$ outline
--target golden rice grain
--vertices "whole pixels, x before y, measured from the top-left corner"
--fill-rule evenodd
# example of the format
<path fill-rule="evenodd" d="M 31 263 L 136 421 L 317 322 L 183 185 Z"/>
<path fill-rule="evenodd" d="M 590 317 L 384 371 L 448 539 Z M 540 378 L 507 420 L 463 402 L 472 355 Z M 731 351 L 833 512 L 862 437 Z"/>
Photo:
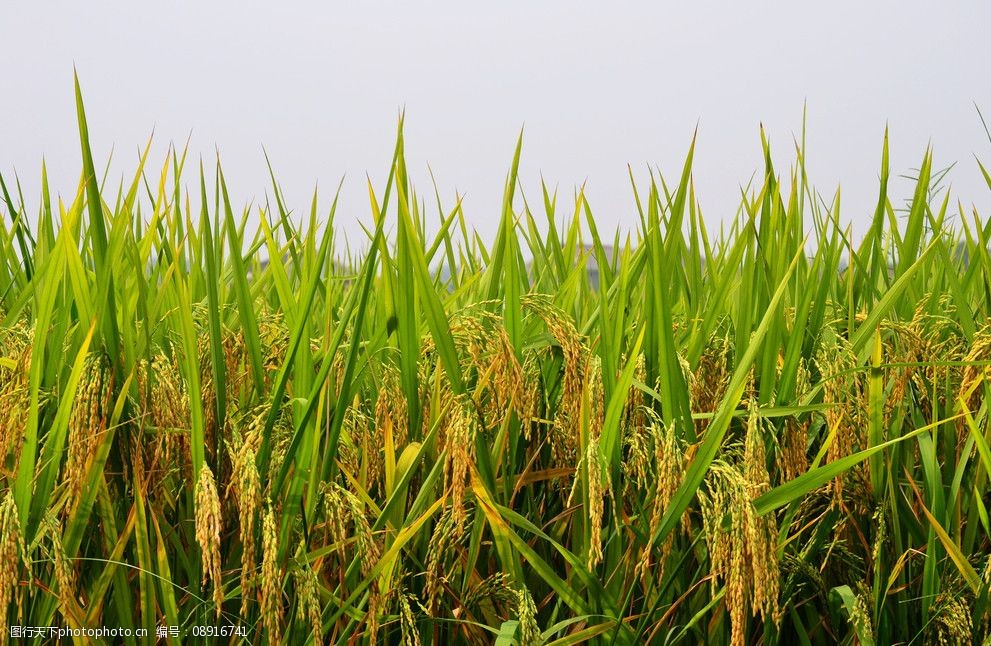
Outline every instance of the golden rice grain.
<path fill-rule="evenodd" d="M 425 568 L 426 573 L 424 587 L 424 594 L 427 602 L 426 609 L 430 615 L 434 616 L 438 608 L 441 591 L 446 580 L 446 574 L 444 567 L 447 557 L 454 547 L 459 544 L 465 534 L 464 522 L 448 508 L 440 517 L 429 540 Z"/>
<path fill-rule="evenodd" d="M 261 575 L 261 612 L 263 624 L 266 630 L 268 643 L 277 646 L 282 643 L 281 625 L 283 614 L 283 608 L 281 590 L 282 580 L 278 560 L 278 536 L 274 511 L 270 502 L 265 512 L 262 527 L 263 546 L 262 547 L 263 555 Z"/>
<path fill-rule="evenodd" d="M 462 599 L 462 605 L 469 608 L 473 608 L 487 602 L 492 604 L 511 601 L 515 602 L 517 597 L 516 590 L 511 576 L 504 572 L 499 572 L 480 581 L 471 587 Z"/>
<path fill-rule="evenodd" d="M 64 615 L 78 612 L 78 604 L 75 598 L 76 584 L 76 574 L 64 550 L 62 540 L 62 531 L 58 519 L 49 511 L 43 521 L 45 532 L 50 541 L 49 556 L 52 563 L 56 582 L 58 587 L 57 594 Z"/>
<path fill-rule="evenodd" d="M 297 619 L 302 623 L 309 623 L 314 646 L 321 646 L 323 630 L 322 623 L 322 607 L 319 594 L 319 584 L 316 574 L 308 563 L 303 562 L 294 569 L 294 576 L 296 580 L 297 600 Z M 305 545 L 301 545 L 300 551 L 305 554 Z"/>
<path fill-rule="evenodd" d="M 239 533 L 242 549 L 241 574 L 240 578 L 242 599 L 241 616 L 247 616 L 248 602 L 252 597 L 255 586 L 256 549 L 255 538 L 256 517 L 261 506 L 262 490 L 256 463 L 256 457 L 250 443 L 246 441 L 232 457 L 232 488 L 236 490 L 239 521 Z"/>
<path fill-rule="evenodd" d="M 541 633 L 537 619 L 537 609 L 533 599 L 528 590 L 525 586 L 521 586 L 518 595 L 517 615 L 519 623 L 517 630 L 519 631 L 519 644 L 522 646 L 536 646 L 542 643 L 541 637 Z"/>
<path fill-rule="evenodd" d="M 871 602 L 872 596 L 870 588 L 865 582 L 859 582 L 858 589 L 853 607 L 850 611 L 850 622 L 856 629 L 858 640 L 862 642 L 867 640 L 860 640 L 860 637 L 873 640 L 874 636 L 873 624 L 871 618 Z"/>
<path fill-rule="evenodd" d="M 931 607 L 932 619 L 926 629 L 927 643 L 942 646 L 970 646 L 972 642 L 972 614 L 967 602 L 961 594 L 953 594 L 944 591 L 939 594 Z"/>
<path fill-rule="evenodd" d="M 378 389 L 375 407 L 375 424 L 378 429 L 390 428 L 393 435 L 395 446 L 404 446 L 408 441 L 410 436 L 408 406 L 408 401 L 402 389 L 398 370 L 388 365 L 382 372 L 381 382 Z"/>
<path fill-rule="evenodd" d="M 561 395 L 557 403 L 552 432 L 551 447 L 555 465 L 571 467 L 578 461 L 581 448 L 574 431 L 580 422 L 582 396 L 585 389 L 584 376 L 588 363 L 588 351 L 583 339 L 568 316 L 553 304 L 549 297 L 530 293 L 520 300 L 524 310 L 531 311 L 543 321 L 549 333 L 559 345 L 562 355 Z"/>
<path fill-rule="evenodd" d="M 354 541 L 354 551 L 363 575 L 368 575 L 379 560 L 381 553 L 381 548 L 375 540 L 361 500 L 353 493 L 335 482 L 329 482 L 324 489 L 324 500 L 327 522 L 326 526 L 331 540 L 336 543 L 338 553 L 345 559 L 345 545 Z"/>
<path fill-rule="evenodd" d="M 224 597 L 222 587 L 220 541 L 221 525 L 222 521 L 220 503 L 213 473 L 205 463 L 201 469 L 195 492 L 195 535 L 201 551 L 203 575 L 202 584 L 205 588 L 209 579 L 213 584 L 213 597 L 218 619 L 222 611 L 222 605 Z"/>
<path fill-rule="evenodd" d="M 602 560 L 602 525 L 604 513 L 604 502 L 607 491 L 603 486 L 603 472 L 598 437 L 589 440 L 585 461 L 588 484 L 588 521 L 590 529 L 589 550 L 587 561 L 588 570 L 593 570 Z"/>
<path fill-rule="evenodd" d="M 19 578 L 19 563 L 26 558 L 26 551 L 17 509 L 12 492 L 8 489 L 3 501 L 0 505 L 0 611 L 0 636 L 5 639 L 8 635 L 8 611 L 11 603 L 16 597 L 20 608 L 20 595 L 16 595 Z"/>
<path fill-rule="evenodd" d="M 808 470 L 808 422 L 801 422 L 794 418 L 789 418 L 785 421 L 783 435 L 781 443 L 781 452 L 779 464 L 783 479 L 789 481 L 794 479 Z"/>
<path fill-rule="evenodd" d="M 108 359 L 101 354 L 90 354 L 86 359 L 83 373 L 77 387 L 69 422 L 67 445 L 68 456 L 65 475 L 72 499 L 77 499 L 83 486 L 89 461 L 95 454 L 102 437 L 106 430 L 113 398 L 113 378 Z"/>
<path fill-rule="evenodd" d="M 650 426 L 654 448 L 654 456 L 656 467 L 652 509 L 649 528 L 650 536 L 654 536 L 659 529 L 663 516 L 682 481 L 684 472 L 684 455 L 676 435 L 674 423 L 666 427 L 655 415 Z M 673 544 L 674 536 L 673 532 L 666 537 L 657 560 L 657 579 L 663 579 L 665 566 Z M 651 559 L 652 544 L 649 542 L 643 547 L 636 570 L 641 577 L 646 575 Z"/>
<path fill-rule="evenodd" d="M 719 580 L 726 586 L 724 602 L 730 616 L 731 628 L 731 643 L 737 646 L 744 644 L 747 611 L 753 616 L 760 614 L 765 621 L 777 621 L 780 586 L 777 559 L 777 533 L 773 517 L 757 515 L 753 502 L 756 490 L 736 467 L 717 461 L 711 465 L 704 490 L 700 491 L 699 498 L 714 587 Z"/>
<path fill-rule="evenodd" d="M 399 592 L 400 642 L 401 646 L 420 646 L 421 643 L 415 614 L 412 607 L 416 600 L 415 596 L 407 593 L 404 590 Z"/>
<path fill-rule="evenodd" d="M 693 413 L 714 413 L 723 398 L 731 377 L 730 358 L 732 347 L 728 334 L 721 337 L 713 337 L 705 348 L 694 369 L 690 371 L 688 381 L 690 407 Z M 710 424 L 710 419 L 700 419 L 695 422 L 701 434 Z"/>
<path fill-rule="evenodd" d="M 856 371 L 858 359 L 849 342 L 842 338 L 831 328 L 826 328 L 816 354 L 815 363 L 822 376 L 823 394 L 823 403 L 829 404 L 824 413 L 828 430 L 836 429 L 835 435 L 827 451 L 826 461 L 831 462 L 852 454 L 858 447 L 862 448 L 866 446 L 865 431 L 866 427 L 865 414 L 867 408 L 862 375 Z M 833 503 L 841 507 L 844 503 L 844 493 L 847 481 L 856 476 L 858 471 L 862 477 L 864 466 L 859 466 L 847 471 L 833 481 Z"/>
<path fill-rule="evenodd" d="M 29 383 L 29 374 L 32 352 L 31 341 L 34 333 L 23 322 L 8 328 L 0 328 L 0 356 L 9 359 L 13 364 L 12 368 L 0 364 L 0 474 L 11 479 L 16 471 L 20 456 L 20 448 L 23 441 L 23 434 L 20 430 L 28 413 L 30 404 Z M 7 456 L 12 456 L 12 467 L 7 469 Z"/>
<path fill-rule="evenodd" d="M 767 468 L 765 437 L 774 438 L 773 427 L 769 428 L 765 425 L 765 420 L 761 415 L 756 400 L 750 400 L 748 408 L 748 419 L 745 437 L 744 460 L 744 476 L 757 497 L 770 489 L 770 478 Z"/>
<path fill-rule="evenodd" d="M 449 493 L 449 504 L 456 521 L 460 524 L 465 520 L 465 509 L 464 500 L 470 465 L 473 460 L 476 429 L 475 413 L 471 410 L 471 404 L 463 398 L 458 398 L 449 413 L 444 428 L 443 446 L 447 456 L 444 469 L 445 488 Z"/>

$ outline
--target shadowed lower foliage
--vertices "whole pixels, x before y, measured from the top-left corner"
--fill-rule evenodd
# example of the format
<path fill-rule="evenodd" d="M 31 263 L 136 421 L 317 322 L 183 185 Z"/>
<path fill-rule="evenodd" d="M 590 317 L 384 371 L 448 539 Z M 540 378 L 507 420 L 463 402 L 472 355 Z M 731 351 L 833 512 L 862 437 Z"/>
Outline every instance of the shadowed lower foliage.
<path fill-rule="evenodd" d="M 545 187 L 536 203 L 519 192 L 514 155 L 497 237 L 490 246 L 471 234 L 460 205 L 428 207 L 408 178 L 400 129 L 387 183 L 369 190 L 368 240 L 359 254 L 335 246 L 333 212 L 291 215 L 275 182 L 264 205 L 234 212 L 220 168 L 188 170 L 185 151 L 173 150 L 159 169 L 140 164 L 131 181 L 114 192 L 98 182 L 78 99 L 84 177 L 71 202 L 52 201 L 46 180 L 36 218 L 5 179 L 0 230 L 0 596 L 4 626 L 143 627 L 241 624 L 248 635 L 213 639 L 215 643 L 697 644 L 982 643 L 989 627 L 989 366 L 991 362 L 991 225 L 936 190 L 930 152 L 925 153 L 907 210 L 892 207 L 885 137 L 877 207 L 864 238 L 855 242 L 839 217 L 839 198 L 827 203 L 807 184 L 802 143 L 792 171 L 778 175 L 765 141 L 765 175 L 744 192 L 736 219 L 717 233 L 702 222 L 692 183 L 690 151 L 678 182 L 633 183 L 640 224 L 631 237 L 603 239 L 583 193 L 564 209 Z"/>

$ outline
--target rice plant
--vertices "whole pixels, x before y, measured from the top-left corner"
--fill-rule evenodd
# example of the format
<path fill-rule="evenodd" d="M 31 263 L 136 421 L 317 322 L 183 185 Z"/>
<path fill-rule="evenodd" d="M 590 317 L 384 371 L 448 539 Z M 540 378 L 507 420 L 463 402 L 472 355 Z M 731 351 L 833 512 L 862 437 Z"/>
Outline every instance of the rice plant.
<path fill-rule="evenodd" d="M 71 201 L 53 200 L 43 169 L 41 199 L 32 207 L 9 177 L 1 179 L 0 244 L 0 601 L 4 640 L 16 626 L 127 627 L 168 642 L 249 643 L 684 644 L 987 643 L 991 544 L 988 367 L 991 363 L 991 224 L 935 188 L 931 150 L 923 154 L 906 214 L 890 196 L 887 134 L 882 145 L 878 201 L 865 237 L 854 239 L 835 201 L 825 199 L 808 184 L 801 141 L 792 168 L 780 173 L 763 138 L 765 173 L 743 193 L 736 219 L 716 230 L 703 221 L 692 180 L 693 142 L 679 177 L 630 179 L 640 225 L 628 235 L 601 231 L 582 191 L 567 202 L 545 186 L 535 200 L 519 190 L 519 143 L 510 164 L 498 234 L 491 242 L 474 235 L 461 205 L 418 192 L 406 167 L 401 120 L 385 186 L 368 185 L 367 241 L 350 249 L 335 240 L 336 201 L 315 196 L 302 217 L 290 211 L 274 177 L 267 202 L 245 209 L 231 203 L 221 166 L 197 165 L 175 148 L 157 168 L 144 155 L 129 182 L 108 188 L 97 174 L 77 83 L 82 179 Z M 236 634 L 204 633 L 202 626 L 243 628 Z M 137 633 L 106 642 L 142 644 Z"/>

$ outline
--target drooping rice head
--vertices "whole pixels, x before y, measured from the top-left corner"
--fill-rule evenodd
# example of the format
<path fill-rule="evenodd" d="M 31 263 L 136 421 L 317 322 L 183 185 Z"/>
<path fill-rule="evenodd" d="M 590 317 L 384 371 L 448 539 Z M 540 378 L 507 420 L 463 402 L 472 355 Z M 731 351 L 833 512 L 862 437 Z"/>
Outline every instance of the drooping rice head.
<path fill-rule="evenodd" d="M 755 497 L 767 492 L 771 487 L 771 482 L 767 467 L 767 445 L 770 441 L 773 447 L 777 441 L 774 427 L 761 415 L 756 399 L 751 399 L 748 406 L 747 424 L 744 442 L 744 476 Z"/>
<path fill-rule="evenodd" d="M 605 513 L 605 500 L 612 497 L 612 485 L 609 471 L 602 454 L 599 443 L 603 421 L 603 397 L 601 379 L 601 365 L 596 356 L 590 360 L 589 378 L 585 382 L 586 390 L 582 398 L 581 422 L 583 426 L 581 435 L 585 437 L 585 449 L 577 470 L 585 475 L 587 501 L 586 520 L 590 529 L 587 567 L 592 571 L 602 560 L 602 526 Z M 575 478 L 566 506 L 570 507 L 582 482 L 582 478 Z"/>
<path fill-rule="evenodd" d="M 809 422 L 800 420 L 794 417 L 789 417 L 785 419 L 783 435 L 780 444 L 780 449 L 778 463 L 782 482 L 790 481 L 807 472 L 809 467 L 808 450 L 809 439 L 808 434 Z"/>
<path fill-rule="evenodd" d="M 712 336 L 703 352 L 695 369 L 690 371 L 687 379 L 691 409 L 693 413 L 714 413 L 724 396 L 731 376 L 731 360 L 732 348 L 729 334 Z M 703 434 L 710 423 L 710 419 L 697 419 L 695 423 L 699 435 Z"/>
<path fill-rule="evenodd" d="M 624 426 L 631 429 L 636 428 L 642 429 L 646 426 L 648 421 L 646 409 L 646 402 L 643 390 L 635 386 L 630 389 L 625 405 L 622 418 Z M 635 358 L 634 373 L 634 379 L 638 382 L 646 384 L 647 377 L 645 356 L 642 352 Z M 627 359 L 624 355 L 623 361 L 624 365 Z"/>
<path fill-rule="evenodd" d="M 216 617 L 220 617 L 224 595 L 221 567 L 221 552 L 220 539 L 222 528 L 222 512 L 214 475 L 208 466 L 204 465 L 201 469 L 195 492 L 195 535 L 201 551 L 203 577 L 202 586 L 206 586 L 209 581 L 213 583 L 213 599 L 216 609 Z"/>
<path fill-rule="evenodd" d="M 263 516 L 262 531 L 263 544 L 262 549 L 263 555 L 261 571 L 260 596 L 260 611 L 267 638 L 269 644 L 278 645 L 282 643 L 282 624 L 284 612 L 282 593 L 282 575 L 281 568 L 278 563 L 278 537 L 275 514 L 270 501 Z"/>
<path fill-rule="evenodd" d="M 700 508 L 714 586 L 720 581 L 726 589 L 723 601 L 730 617 L 732 645 L 741 646 L 747 642 L 746 632 L 747 617 L 760 615 L 764 621 L 778 622 L 779 611 L 780 577 L 777 556 L 777 528 L 773 515 L 759 516 L 753 504 L 761 488 L 751 484 L 739 467 L 719 461 L 712 464 L 699 497 Z"/>
<path fill-rule="evenodd" d="M 370 493 L 383 492 L 385 468 L 383 429 L 376 424 L 376 420 L 365 412 L 365 408 L 356 394 L 353 403 L 345 409 L 339 448 L 339 460 L 344 470 L 353 477 L 357 478 Z"/>
<path fill-rule="evenodd" d="M 447 577 L 454 577 L 455 571 L 447 565 L 452 561 L 455 554 L 461 547 L 462 542 L 466 537 L 466 527 L 463 517 L 456 516 L 449 507 L 442 514 L 435 525 L 429 539 L 425 564 L 424 595 L 426 612 L 431 616 L 437 616 Z"/>
<path fill-rule="evenodd" d="M 0 365 L 0 481 L 10 481 L 16 472 L 20 456 L 20 450 L 23 434 L 20 430 L 26 417 L 30 403 L 28 385 L 28 380 L 31 358 L 33 331 L 24 323 L 19 323 L 14 326 L 0 329 L 0 357 L 9 360 L 13 366 Z"/>
<path fill-rule="evenodd" d="M 991 391 L 991 384 L 988 380 L 991 375 L 991 326 L 987 326 L 976 333 L 968 350 L 962 359 L 966 365 L 962 368 L 958 395 L 964 402 L 972 415 L 976 415 L 980 409 L 983 402 Z M 958 423 L 958 446 L 962 448 L 971 434 L 965 420 Z"/>
<path fill-rule="evenodd" d="M 544 295 L 528 294 L 521 299 L 523 310 L 539 317 L 547 327 L 548 332 L 557 344 L 555 351 L 561 352 L 561 369 L 559 387 L 560 394 L 552 408 L 554 412 L 553 421 L 549 436 L 553 465 L 566 468 L 576 466 L 582 452 L 578 433 L 583 395 L 585 391 L 586 371 L 589 364 L 590 353 L 583 339 L 568 316 L 553 304 L 550 298 Z"/>
<path fill-rule="evenodd" d="M 964 396 L 968 407 L 972 412 L 978 410 L 980 401 L 983 396 L 983 384 L 991 373 L 991 366 L 983 364 L 991 359 L 991 327 L 986 327 L 977 333 L 968 351 L 963 360 L 969 364 L 964 367 L 960 386 L 960 396 Z"/>
<path fill-rule="evenodd" d="M 329 572 L 330 579 L 342 579 L 352 562 L 357 562 L 362 577 L 368 577 L 381 557 L 382 547 L 374 535 L 365 505 L 354 492 L 332 480 L 323 486 L 324 530 L 325 540 L 337 556 L 338 570 Z M 379 628 L 379 617 L 385 610 L 387 590 L 380 590 L 377 580 L 370 588 L 366 615 L 367 631 L 371 640 Z"/>
<path fill-rule="evenodd" d="M 907 410 L 902 404 L 907 398 L 912 399 L 915 395 L 915 374 L 918 368 L 910 364 L 922 357 L 924 341 L 912 326 L 901 322 L 888 322 L 880 326 L 882 341 L 882 363 L 888 365 L 884 370 L 885 383 L 890 383 L 890 394 L 885 401 L 884 414 L 885 428 L 889 427 L 893 422 L 893 416 Z M 886 364 L 902 364 L 892 366 Z"/>
<path fill-rule="evenodd" d="M 474 583 L 462 599 L 462 606 L 475 616 L 482 617 L 486 611 L 500 611 L 504 607 L 511 607 L 510 604 L 516 604 L 517 595 L 511 575 L 504 572 L 499 572 Z"/>
<path fill-rule="evenodd" d="M 966 597 L 961 591 L 954 592 L 952 588 L 938 594 L 930 609 L 932 617 L 925 631 L 926 643 L 968 646 L 972 644 L 973 626 L 973 614 Z"/>
<path fill-rule="evenodd" d="M 443 432 L 440 438 L 440 447 L 445 456 L 444 469 L 444 486 L 447 493 L 448 506 L 459 525 L 466 520 L 465 493 L 469 477 L 469 470 L 475 459 L 475 439 L 478 432 L 478 424 L 473 405 L 466 397 L 454 398 L 454 402 L 442 426 Z"/>
<path fill-rule="evenodd" d="M 462 376 L 484 423 L 485 431 L 490 431 L 504 423 L 510 413 L 514 413 L 522 421 L 534 407 L 530 400 L 531 393 L 526 393 L 523 369 L 503 324 L 502 318 L 485 308 L 492 303 L 483 301 L 458 310 L 451 316 L 450 329 L 457 353 Z M 436 350 L 433 340 L 427 338 L 423 344 L 421 355 L 430 366 L 429 358 Z M 441 378 L 446 381 L 446 373 L 441 373 Z"/>
<path fill-rule="evenodd" d="M 644 392 L 635 386 L 630 391 L 624 411 L 622 424 L 624 451 L 623 469 L 625 494 L 635 495 L 633 491 L 646 489 L 649 483 L 653 453 L 653 435 L 650 425 L 653 411 L 644 404 Z M 635 379 L 644 384 L 646 377 L 645 359 L 642 354 L 637 360 L 634 375 Z"/>
<path fill-rule="evenodd" d="M 423 608 L 416 596 L 408 591 L 405 587 L 400 586 L 396 588 L 396 595 L 398 602 L 398 613 L 400 620 L 400 642 L 401 646 L 420 646 L 421 642 L 417 625 L 417 615 L 414 610 L 414 606 L 421 609 Z"/>
<path fill-rule="evenodd" d="M 785 418 L 777 453 L 777 463 L 780 483 L 792 480 L 807 471 L 809 466 L 809 431 L 812 421 L 808 415 L 796 415 Z M 796 371 L 794 395 L 794 400 L 798 403 L 805 403 L 812 388 L 811 383 L 811 376 L 806 366 L 804 358 L 800 358 Z"/>
<path fill-rule="evenodd" d="M 23 596 L 18 590 L 22 563 L 27 566 L 28 557 L 17 509 L 12 492 L 9 488 L 0 505 L 0 610 L 0 633 L 5 639 L 8 634 L 8 610 L 12 601 L 17 600 L 18 616 L 22 616 Z"/>
<path fill-rule="evenodd" d="M 674 424 L 666 427 L 655 413 L 651 413 L 650 431 L 654 454 L 653 490 L 649 530 L 649 536 L 655 535 L 659 528 L 662 518 L 684 477 L 685 463 L 684 449 L 678 438 Z M 636 569 L 639 576 L 644 577 L 652 567 L 656 567 L 658 581 L 663 578 L 665 565 L 671 552 L 674 536 L 672 531 L 659 548 L 649 541 L 642 549 Z M 684 527 L 688 512 L 686 511 L 679 522 Z"/>
<path fill-rule="evenodd" d="M 849 455 L 855 451 L 866 447 L 867 410 L 867 393 L 863 372 L 858 369 L 858 359 L 848 342 L 837 334 L 833 328 L 827 326 L 823 331 L 816 351 L 815 366 L 819 372 L 823 395 L 823 403 L 828 406 L 823 413 L 827 432 L 834 435 L 826 454 L 826 461 L 831 462 Z M 861 464 L 848 470 L 833 480 L 834 504 L 841 506 L 845 504 L 844 493 L 850 487 L 869 487 L 865 466 Z M 853 501 L 865 501 L 871 497 L 858 492 Z"/>
<path fill-rule="evenodd" d="M 546 426 L 545 413 L 547 406 L 544 378 L 541 369 L 541 363 L 536 353 L 526 351 L 521 365 L 523 376 L 523 387 L 524 395 L 523 413 L 521 429 L 523 437 L 529 442 L 533 439 L 534 430 Z"/>
<path fill-rule="evenodd" d="M 309 563 L 302 561 L 297 563 L 293 570 L 293 576 L 295 580 L 297 619 L 300 624 L 310 626 L 310 635 L 314 646 L 322 645 L 323 628 L 322 623 L 323 606 L 320 599 L 320 585 L 316 573 Z M 298 553 L 305 554 L 305 545 L 301 544 Z"/>
<path fill-rule="evenodd" d="M 367 511 L 360 498 L 347 488 L 335 482 L 329 482 L 324 486 L 323 497 L 325 517 L 324 528 L 328 544 L 335 545 L 340 561 L 345 568 L 354 560 L 359 561 L 361 572 L 365 575 L 372 571 L 381 554 L 381 547 L 372 532 L 372 524 L 368 521 Z"/>
<path fill-rule="evenodd" d="M 281 312 L 273 312 L 268 307 L 258 310 L 258 320 L 259 340 L 261 344 L 266 381 L 264 391 L 268 392 L 276 375 L 285 363 L 290 343 L 290 332 L 284 321 L 284 317 Z"/>
<path fill-rule="evenodd" d="M 866 639 L 873 639 L 874 629 L 872 618 L 873 614 L 872 609 L 873 596 L 871 588 L 865 581 L 859 581 L 856 586 L 857 592 L 854 605 L 850 612 L 849 622 L 854 626 L 857 635 Z"/>
<path fill-rule="evenodd" d="M 544 642 L 541 637 L 541 630 L 537 620 L 537 607 L 529 591 L 525 586 L 521 586 L 518 592 L 517 619 L 519 622 L 519 642 L 521 646 L 536 646 Z"/>
<path fill-rule="evenodd" d="M 101 353 L 92 353 L 86 357 L 83 372 L 74 399 L 69 421 L 67 444 L 67 461 L 64 478 L 69 490 L 70 499 L 76 502 L 86 479 L 90 462 L 95 455 L 106 431 L 114 399 L 114 377 L 108 358 Z M 74 506 L 74 502 L 67 506 L 69 510 Z"/>
<path fill-rule="evenodd" d="M 229 492 L 235 496 L 238 513 L 238 528 L 242 551 L 241 562 L 241 594 L 242 600 L 241 615 L 246 617 L 250 601 L 254 598 L 256 583 L 257 548 L 255 537 L 257 522 L 261 510 L 262 494 L 262 487 L 256 463 L 256 453 L 259 447 L 264 423 L 264 412 L 248 413 L 238 425 L 243 429 L 243 434 L 236 431 L 228 447 L 231 465 Z"/>
<path fill-rule="evenodd" d="M 389 428 L 397 449 L 405 446 L 409 441 L 410 436 L 408 402 L 401 387 L 399 371 L 391 363 L 385 363 L 381 372 L 375 403 L 375 424 L 378 429 Z"/>
<path fill-rule="evenodd" d="M 969 352 L 962 329 L 957 320 L 956 309 L 950 294 L 930 294 L 921 300 L 907 326 L 918 341 L 913 348 L 915 355 L 911 360 L 922 365 L 912 371 L 912 378 L 915 389 L 915 396 L 924 417 L 930 419 L 936 406 L 945 410 L 955 406 L 954 400 L 962 379 L 962 369 L 958 366 L 941 364 L 963 360 Z"/>
<path fill-rule="evenodd" d="M 134 407 L 136 411 L 138 427 L 144 431 L 135 437 L 140 438 L 144 477 L 149 491 L 171 495 L 166 484 L 167 479 L 172 475 L 187 479 L 191 478 L 192 468 L 188 431 L 190 424 L 189 400 L 186 386 L 177 362 L 162 351 L 154 355 L 150 361 L 142 360 L 137 367 L 135 374 L 139 395 Z"/>
<path fill-rule="evenodd" d="M 259 474 L 264 484 L 264 490 L 263 497 L 274 497 L 279 492 L 272 492 L 271 487 L 281 469 L 293 435 L 294 430 L 291 407 L 287 404 L 282 404 L 272 427 L 269 440 L 271 448 L 271 453 L 268 472 Z M 253 451 L 257 453 L 262 443 L 262 434 L 272 407 L 271 403 L 263 402 L 242 413 L 239 417 L 239 432 L 244 441 L 250 445 Z"/>
<path fill-rule="evenodd" d="M 42 522 L 47 543 L 44 547 L 47 556 L 47 560 L 51 565 L 57 587 L 57 594 L 62 615 L 67 618 L 80 615 L 81 609 L 76 598 L 77 592 L 77 569 L 65 553 L 62 540 L 63 525 L 51 512 L 47 512 Z"/>
<path fill-rule="evenodd" d="M 204 331 L 199 334 L 197 348 L 204 429 L 205 445 L 208 459 L 214 459 L 213 447 L 217 445 L 217 437 L 224 438 L 229 434 L 231 421 L 242 398 L 253 389 L 253 378 L 249 369 L 247 352 L 243 332 L 224 330 L 222 334 L 222 351 L 225 374 L 225 398 L 227 414 L 224 428 L 218 428 L 217 411 L 217 396 L 211 352 L 211 339 L 209 333 Z"/>

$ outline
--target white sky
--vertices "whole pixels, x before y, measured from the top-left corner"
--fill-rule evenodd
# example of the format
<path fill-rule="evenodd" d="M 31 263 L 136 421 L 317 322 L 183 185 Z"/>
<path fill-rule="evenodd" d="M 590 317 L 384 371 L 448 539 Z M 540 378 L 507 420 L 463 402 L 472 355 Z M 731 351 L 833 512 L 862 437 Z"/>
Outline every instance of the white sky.
<path fill-rule="evenodd" d="M 307 212 L 313 186 L 320 183 L 325 208 L 340 177 L 347 175 L 337 226 L 359 241 L 358 219 L 369 220 L 364 173 L 381 189 L 392 151 L 397 113 L 405 105 L 408 164 L 420 193 L 430 192 L 429 162 L 447 207 L 462 191 L 469 220 L 487 240 L 494 235 L 505 177 L 518 130 L 526 124 L 521 179 L 535 206 L 541 174 L 567 201 L 583 180 L 601 231 L 631 229 L 637 220 L 625 166 L 630 163 L 641 178 L 648 163 L 675 180 L 696 123 L 700 125 L 694 178 L 706 220 L 714 223 L 734 214 L 740 188 L 761 165 L 758 122 L 766 124 L 779 171 L 785 175 L 793 158 L 793 137 L 800 133 L 803 102 L 808 101 L 808 163 L 811 180 L 828 196 L 841 183 L 844 217 L 860 231 L 876 199 L 882 131 L 890 124 L 893 175 L 916 167 L 928 142 L 934 144 L 937 167 L 959 162 L 950 176 L 955 196 L 988 214 L 991 192 L 981 178 L 973 155 L 991 162 L 991 147 L 973 105 L 977 103 L 991 119 L 991 85 L 989 81 L 991 2 L 748 2 L 647 3 L 505 2 L 494 3 L 272 2 L 22 2 L 0 8 L 0 170 L 8 177 L 17 169 L 32 213 L 37 207 L 41 159 L 47 161 L 53 191 L 72 198 L 80 170 L 72 87 L 72 65 L 78 66 L 98 167 L 115 146 L 112 184 L 133 169 L 137 149 L 155 128 L 157 166 L 170 140 L 182 144 L 190 133 L 193 159 L 202 154 L 209 165 L 217 147 L 236 203 L 263 200 L 269 185 L 262 150 L 264 144 L 295 212 Z M 892 185 L 896 197 L 908 195 L 909 186 L 901 179 Z"/>

